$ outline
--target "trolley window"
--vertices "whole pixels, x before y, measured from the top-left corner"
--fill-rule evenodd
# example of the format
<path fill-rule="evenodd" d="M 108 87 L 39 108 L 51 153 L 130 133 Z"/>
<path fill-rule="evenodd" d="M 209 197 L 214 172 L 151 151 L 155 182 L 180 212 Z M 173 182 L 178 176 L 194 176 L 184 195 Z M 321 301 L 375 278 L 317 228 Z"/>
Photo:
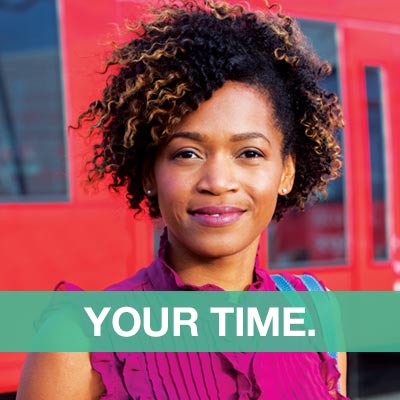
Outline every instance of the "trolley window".
<path fill-rule="evenodd" d="M 386 174 L 385 155 L 385 142 L 382 91 L 382 73 L 379 67 L 365 67 L 368 114 L 368 124 L 370 155 L 371 187 L 372 195 L 372 220 L 374 260 L 384 260 L 388 259 L 387 220 Z"/>
<path fill-rule="evenodd" d="M 0 2 L 0 202 L 67 201 L 67 183 L 64 128 L 57 13 L 55 0 L 21 0 L 15 1 L 8 0 Z"/>
<path fill-rule="evenodd" d="M 345 264 L 347 257 L 344 182 L 344 170 L 342 170 L 342 178 L 330 183 L 328 187 L 328 198 L 320 201 L 304 213 L 296 212 L 289 213 L 278 223 L 271 224 L 268 233 L 268 247 L 269 269 L 278 269 L 315 266 Z M 328 61 L 332 67 L 332 73 L 322 84 L 327 90 L 339 94 L 339 66 L 335 24 L 308 20 L 299 20 L 302 29 L 321 59 Z M 338 138 L 341 143 L 341 132 L 338 132 Z"/>

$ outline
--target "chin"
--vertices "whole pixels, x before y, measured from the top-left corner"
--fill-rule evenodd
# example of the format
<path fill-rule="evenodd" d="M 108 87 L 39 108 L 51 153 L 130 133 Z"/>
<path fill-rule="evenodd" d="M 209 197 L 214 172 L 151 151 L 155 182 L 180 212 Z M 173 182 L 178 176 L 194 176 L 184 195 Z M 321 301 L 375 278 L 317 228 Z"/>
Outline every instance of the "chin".
<path fill-rule="evenodd" d="M 253 243 L 236 243 L 232 240 L 227 243 L 222 240 L 216 240 L 211 243 L 207 239 L 207 243 L 203 243 L 200 241 L 196 241 L 196 247 L 191 249 L 191 251 L 201 258 L 210 259 L 216 259 L 223 258 L 235 255 L 249 248 Z"/>

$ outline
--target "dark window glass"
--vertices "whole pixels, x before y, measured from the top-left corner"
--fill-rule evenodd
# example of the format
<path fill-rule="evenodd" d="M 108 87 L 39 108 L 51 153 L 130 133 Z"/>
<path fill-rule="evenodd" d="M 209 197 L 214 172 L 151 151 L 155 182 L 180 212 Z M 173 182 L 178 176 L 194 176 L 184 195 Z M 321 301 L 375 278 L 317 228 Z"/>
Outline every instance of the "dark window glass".
<path fill-rule="evenodd" d="M 45 201 L 67 200 L 67 183 L 63 113 L 57 13 L 55 0 L 0 0 L 0 201 L 6 202 Z"/>
<path fill-rule="evenodd" d="M 268 246 L 269 264 L 269 269 L 279 269 L 317 265 L 319 266 L 337 264 L 342 264 L 346 262 L 346 240 L 344 190 L 344 179 L 340 178 L 330 183 L 328 187 L 328 199 L 323 199 L 315 205 L 304 212 L 290 212 L 278 223 L 272 223 L 269 228 L 268 236 L 269 240 Z M 336 28 L 335 24 L 314 21 L 300 20 L 300 25 L 303 31 L 322 60 L 328 61 L 332 67 L 332 74 L 321 84 L 329 91 L 339 94 L 339 69 L 336 36 Z M 341 132 L 338 132 L 338 138 L 341 143 Z M 344 176 L 344 169 L 341 174 Z"/>
<path fill-rule="evenodd" d="M 157 257 L 160 246 L 160 239 L 164 231 L 164 226 L 165 226 L 162 219 L 160 217 L 159 219 L 153 220 L 153 241 L 154 245 L 153 249 L 154 253 L 154 257 Z"/>
<path fill-rule="evenodd" d="M 388 259 L 387 231 L 386 183 L 385 152 L 384 129 L 381 72 L 380 68 L 372 67 L 365 67 L 368 109 L 368 124 L 370 152 L 371 180 L 373 207 L 372 211 L 373 229 L 374 259 L 379 260 Z"/>

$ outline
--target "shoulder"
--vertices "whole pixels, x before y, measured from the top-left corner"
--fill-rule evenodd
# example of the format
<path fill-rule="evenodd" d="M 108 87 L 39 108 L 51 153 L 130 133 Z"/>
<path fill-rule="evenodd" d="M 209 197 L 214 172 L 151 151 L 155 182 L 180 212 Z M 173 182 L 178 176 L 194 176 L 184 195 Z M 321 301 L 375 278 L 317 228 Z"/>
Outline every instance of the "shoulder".
<path fill-rule="evenodd" d="M 41 400 L 45 399 L 64 400 L 70 399 L 83 400 L 90 400 L 99 399 L 104 390 L 100 375 L 92 369 L 89 352 L 33 352 L 28 355 L 24 365 L 17 396 L 17 400 Z M 44 343 L 51 348 L 59 346 L 58 339 L 63 333 L 68 332 L 68 336 L 76 343 L 82 343 L 84 347 L 87 338 L 81 327 L 77 322 L 70 307 L 58 308 L 50 307 L 50 311 L 43 320 L 33 340 L 33 347 Z"/>
<path fill-rule="evenodd" d="M 105 290 L 110 291 L 135 291 L 148 290 L 152 290 L 152 284 L 150 278 L 149 272 L 153 265 L 149 265 L 151 266 L 139 270 L 136 274 L 128 278 L 121 281 L 108 286 Z"/>
<path fill-rule="evenodd" d="M 104 290 L 109 291 L 132 291 L 153 290 L 153 286 L 151 282 L 149 272 L 152 265 L 151 266 L 141 269 L 134 275 L 128 278 L 116 283 L 107 286 Z M 65 281 L 61 281 L 56 285 L 55 290 L 58 291 L 80 291 L 85 290 L 81 288 L 81 287 L 69 282 Z"/>
<path fill-rule="evenodd" d="M 26 360 L 18 389 L 17 400 L 36 400 L 44 399 L 65 400 L 70 399 L 81 400 L 98 399 L 104 391 L 104 388 L 99 374 L 93 370 L 91 366 L 89 353 L 61 353 L 33 353 L 29 354 Z"/>

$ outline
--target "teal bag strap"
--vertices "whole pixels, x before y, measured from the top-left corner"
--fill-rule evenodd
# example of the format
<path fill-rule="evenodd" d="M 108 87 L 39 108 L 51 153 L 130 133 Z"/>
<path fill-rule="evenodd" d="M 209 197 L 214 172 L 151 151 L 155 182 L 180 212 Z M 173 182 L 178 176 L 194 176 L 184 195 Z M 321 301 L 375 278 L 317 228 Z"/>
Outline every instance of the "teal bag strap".
<path fill-rule="evenodd" d="M 304 274 L 305 275 L 295 275 L 300 279 L 301 279 L 304 285 L 307 289 L 309 291 L 323 291 L 325 290 L 319 281 L 314 277 L 313 276 Z"/>
<path fill-rule="evenodd" d="M 279 291 L 292 291 L 296 290 L 294 288 L 288 280 L 283 276 L 279 274 L 275 274 L 277 275 L 271 275 L 271 277 L 274 281 Z"/>
<path fill-rule="evenodd" d="M 305 287 L 306 287 L 308 291 L 323 291 L 325 290 L 318 280 L 312 276 L 304 274 L 305 275 L 296 275 L 303 283 Z M 291 283 L 283 276 L 279 274 L 271 275 L 271 277 L 274 281 L 278 290 L 281 291 L 294 291 L 295 289 Z M 338 357 L 337 352 L 327 352 L 332 358 L 336 359 L 337 364 L 338 362 Z"/>

